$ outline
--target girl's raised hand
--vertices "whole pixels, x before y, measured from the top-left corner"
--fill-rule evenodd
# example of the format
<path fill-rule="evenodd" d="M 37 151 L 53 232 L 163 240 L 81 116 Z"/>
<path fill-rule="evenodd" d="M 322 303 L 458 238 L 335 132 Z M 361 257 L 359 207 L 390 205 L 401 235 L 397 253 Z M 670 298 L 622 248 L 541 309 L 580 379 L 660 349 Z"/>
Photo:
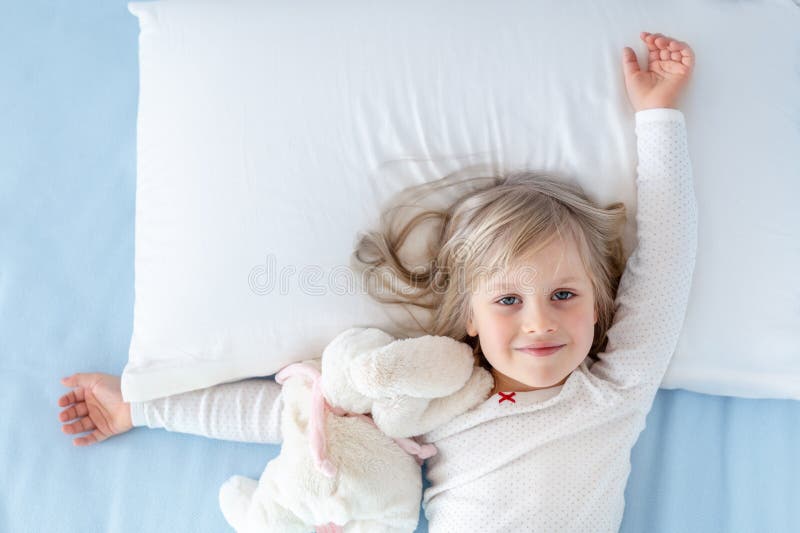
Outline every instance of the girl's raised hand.
<path fill-rule="evenodd" d="M 99 373 L 79 373 L 62 379 L 61 383 L 74 389 L 58 399 L 58 405 L 66 408 L 59 415 L 59 420 L 63 423 L 62 432 L 69 434 L 73 434 L 91 431 L 91 434 L 73 439 L 74 446 L 84 446 L 101 442 L 112 436 L 128 431 L 132 428 L 130 404 L 122 400 L 120 377 Z"/>
<path fill-rule="evenodd" d="M 687 43 L 656 33 L 641 32 L 640 38 L 648 45 L 648 66 L 646 70 L 640 69 L 635 52 L 627 46 L 623 51 L 623 68 L 626 87 L 630 101 L 636 111 L 662 107 L 674 108 L 682 90 L 687 83 L 694 68 L 695 58 L 693 50 Z"/>

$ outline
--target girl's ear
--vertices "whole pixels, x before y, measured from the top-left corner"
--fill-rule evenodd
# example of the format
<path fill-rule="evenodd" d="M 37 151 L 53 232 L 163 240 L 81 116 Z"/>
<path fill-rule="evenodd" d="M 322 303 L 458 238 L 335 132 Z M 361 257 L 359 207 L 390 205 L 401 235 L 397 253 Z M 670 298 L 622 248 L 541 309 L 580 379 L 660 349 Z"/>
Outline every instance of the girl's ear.
<path fill-rule="evenodd" d="M 471 337 L 472 337 L 476 336 L 478 332 L 477 331 L 475 327 L 473 326 L 471 318 L 467 320 L 466 330 L 467 334 Z"/>

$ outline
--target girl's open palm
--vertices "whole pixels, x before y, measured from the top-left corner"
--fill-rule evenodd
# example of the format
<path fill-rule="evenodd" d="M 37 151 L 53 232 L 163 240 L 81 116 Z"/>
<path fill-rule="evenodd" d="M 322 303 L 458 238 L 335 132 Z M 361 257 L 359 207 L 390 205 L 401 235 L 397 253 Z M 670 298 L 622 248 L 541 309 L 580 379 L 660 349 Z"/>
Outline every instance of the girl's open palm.
<path fill-rule="evenodd" d="M 78 373 L 61 380 L 62 384 L 75 389 L 58 399 L 58 405 L 66 408 L 59 414 L 59 420 L 63 423 L 62 432 L 73 434 L 92 431 L 91 434 L 73 439 L 73 445 L 84 446 L 101 442 L 112 436 L 125 432 L 132 428 L 130 404 L 122 400 L 120 377 L 99 373 Z"/>
<path fill-rule="evenodd" d="M 656 33 L 641 32 L 640 38 L 648 45 L 648 68 L 641 71 L 634 50 L 625 46 L 623 53 L 623 68 L 628 95 L 636 111 L 661 107 L 674 107 L 682 90 L 687 83 L 693 70 L 695 61 L 694 52 L 687 43 Z"/>

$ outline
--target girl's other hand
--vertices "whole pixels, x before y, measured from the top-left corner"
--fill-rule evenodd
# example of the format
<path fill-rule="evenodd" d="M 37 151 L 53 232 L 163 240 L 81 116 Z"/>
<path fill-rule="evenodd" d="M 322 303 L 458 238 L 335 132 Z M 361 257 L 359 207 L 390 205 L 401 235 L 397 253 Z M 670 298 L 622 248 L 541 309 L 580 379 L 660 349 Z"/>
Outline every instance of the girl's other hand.
<path fill-rule="evenodd" d="M 59 415 L 59 420 L 63 423 L 62 430 L 67 435 L 92 431 L 91 434 L 73 439 L 74 446 L 84 446 L 101 442 L 112 436 L 128 431 L 132 428 L 130 404 L 122 400 L 120 377 L 99 373 L 80 373 L 61 379 L 62 384 L 75 389 L 58 399 L 58 405 L 66 408 Z"/>
<path fill-rule="evenodd" d="M 623 51 L 623 67 L 626 87 L 630 101 L 636 111 L 663 107 L 674 108 L 682 90 L 687 83 L 694 68 L 695 58 L 693 50 L 687 43 L 656 33 L 641 32 L 640 37 L 647 45 L 649 51 L 647 70 L 641 70 L 635 53 L 631 48 L 625 47 Z"/>

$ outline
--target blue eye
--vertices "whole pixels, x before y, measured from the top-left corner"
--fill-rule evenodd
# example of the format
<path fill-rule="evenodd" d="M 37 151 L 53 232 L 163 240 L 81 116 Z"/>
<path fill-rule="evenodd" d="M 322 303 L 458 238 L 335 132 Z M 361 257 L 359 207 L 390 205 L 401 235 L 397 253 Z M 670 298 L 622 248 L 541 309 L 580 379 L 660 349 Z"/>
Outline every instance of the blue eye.
<path fill-rule="evenodd" d="M 564 290 L 553 293 L 557 301 L 565 301 L 573 298 L 576 295 L 573 292 Z M 513 302 L 508 304 L 502 303 L 506 300 L 512 299 L 510 300 L 519 299 L 515 296 L 506 296 L 497 301 L 501 306 L 509 306 L 513 305 Z M 556 295 L 564 295 L 563 297 L 559 297 Z"/>
<path fill-rule="evenodd" d="M 504 306 L 509 306 L 513 304 L 507 304 L 509 305 L 502 304 L 503 300 L 513 299 L 517 299 L 516 298 L 515 296 L 507 296 L 501 299 L 497 302 Z"/>
<path fill-rule="evenodd" d="M 562 298 L 556 298 L 557 300 L 561 301 L 570 299 L 576 295 L 570 291 L 558 291 L 553 295 L 564 294 L 573 295 L 568 297 Z"/>

